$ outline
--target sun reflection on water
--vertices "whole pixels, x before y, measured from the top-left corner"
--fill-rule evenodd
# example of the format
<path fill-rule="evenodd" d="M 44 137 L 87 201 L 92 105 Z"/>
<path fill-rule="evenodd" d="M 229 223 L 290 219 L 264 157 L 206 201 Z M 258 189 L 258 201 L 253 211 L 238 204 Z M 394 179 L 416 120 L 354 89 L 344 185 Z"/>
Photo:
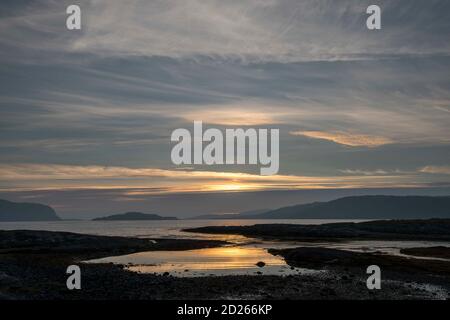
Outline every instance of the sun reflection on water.
<path fill-rule="evenodd" d="M 282 258 L 269 254 L 266 249 L 261 248 L 237 246 L 231 247 L 223 247 L 181 251 L 160 251 L 144 252 L 121 256 L 93 260 L 88 262 L 95 263 L 99 263 L 110 262 L 127 265 L 128 270 L 145 273 L 161 273 L 168 272 L 173 275 L 180 276 L 224 275 L 233 274 L 286 274 L 298 273 L 301 269 L 294 269 L 289 267 Z M 264 267 L 259 267 L 255 265 L 261 261 L 265 263 Z"/>

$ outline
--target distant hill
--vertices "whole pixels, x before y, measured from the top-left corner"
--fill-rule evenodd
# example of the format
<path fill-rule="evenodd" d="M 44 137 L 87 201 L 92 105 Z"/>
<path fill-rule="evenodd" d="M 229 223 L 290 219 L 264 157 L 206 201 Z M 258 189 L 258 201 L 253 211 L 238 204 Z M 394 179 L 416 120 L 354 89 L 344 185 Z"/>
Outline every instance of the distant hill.
<path fill-rule="evenodd" d="M 127 212 L 127 213 L 111 215 L 109 216 L 92 219 L 95 221 L 116 221 L 137 220 L 177 220 L 177 218 L 175 217 L 163 217 L 156 214 L 149 214 L 138 212 Z"/>
<path fill-rule="evenodd" d="M 0 221 L 54 221 L 61 220 L 57 215 L 55 211 L 50 207 L 46 205 L 35 203 L 18 203 L 5 200 L 0 200 Z"/>
<path fill-rule="evenodd" d="M 450 197 L 410 196 L 352 196 L 326 202 L 318 202 L 307 204 L 296 205 L 277 209 L 253 216 L 253 218 L 262 219 L 409 219 L 432 218 L 450 218 Z"/>
<path fill-rule="evenodd" d="M 269 209 L 259 209 L 255 210 L 247 211 L 236 214 L 208 214 L 196 216 L 187 219 L 194 220 L 209 220 L 214 219 L 212 220 L 235 219 L 254 219 L 254 216 L 269 211 Z"/>

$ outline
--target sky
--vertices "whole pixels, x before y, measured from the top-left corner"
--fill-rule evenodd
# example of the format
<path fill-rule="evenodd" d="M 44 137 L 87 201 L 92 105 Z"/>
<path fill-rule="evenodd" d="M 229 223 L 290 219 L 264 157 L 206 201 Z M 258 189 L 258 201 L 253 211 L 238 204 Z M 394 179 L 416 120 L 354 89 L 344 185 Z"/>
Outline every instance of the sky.
<path fill-rule="evenodd" d="M 24 1 L 1 1 L 0 9 L 0 197 L 8 200 L 40 202 L 51 205 L 64 218 L 86 218 L 132 210 L 184 217 L 199 214 L 236 212 L 330 199 L 351 194 L 450 194 L 450 2 L 446 0 L 337 1 L 327 0 L 159 0 Z M 172 131 L 178 128 L 193 129 L 193 120 L 201 120 L 207 128 L 276 128 L 280 130 L 280 170 L 276 176 L 259 176 L 259 165 L 208 166 L 204 165 L 174 166 L 170 159 Z M 81 6 L 82 30 L 66 30 L 66 7 L 71 4 Z M 368 30 L 366 8 L 371 4 L 380 5 L 382 12 L 382 30 Z"/>

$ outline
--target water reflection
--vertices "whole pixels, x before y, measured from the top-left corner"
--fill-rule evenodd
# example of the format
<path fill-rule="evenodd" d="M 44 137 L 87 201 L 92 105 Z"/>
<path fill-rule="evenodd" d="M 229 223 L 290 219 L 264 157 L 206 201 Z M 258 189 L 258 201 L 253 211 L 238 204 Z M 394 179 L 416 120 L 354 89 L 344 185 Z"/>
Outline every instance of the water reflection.
<path fill-rule="evenodd" d="M 314 273 L 315 271 L 299 268 L 292 268 L 288 266 L 282 258 L 269 254 L 264 248 L 246 247 L 237 247 L 224 247 L 182 251 L 162 251 L 142 252 L 128 255 L 92 260 L 88 262 L 93 263 L 110 262 L 127 265 L 128 270 L 145 273 L 161 273 L 168 272 L 173 275 L 181 276 L 232 275 L 243 274 L 252 275 L 256 274 L 271 275 L 280 275 Z M 255 264 L 261 261 L 265 263 L 265 267 L 259 267 Z"/>

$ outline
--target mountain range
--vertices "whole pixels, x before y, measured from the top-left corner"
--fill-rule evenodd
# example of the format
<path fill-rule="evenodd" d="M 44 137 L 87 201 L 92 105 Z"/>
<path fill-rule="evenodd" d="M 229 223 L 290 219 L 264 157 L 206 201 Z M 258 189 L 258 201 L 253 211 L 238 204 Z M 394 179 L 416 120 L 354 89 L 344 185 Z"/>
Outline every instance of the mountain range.
<path fill-rule="evenodd" d="M 341 198 L 326 202 L 318 202 L 296 205 L 272 210 L 245 218 L 249 219 L 407 219 L 430 218 L 450 218 L 450 196 L 437 197 L 425 196 L 354 196 Z"/>
<path fill-rule="evenodd" d="M 192 219 L 413 219 L 436 218 L 450 218 L 450 196 L 433 197 L 429 196 L 390 196 L 381 195 L 377 196 L 351 196 L 325 202 L 317 202 L 290 206 L 272 210 L 256 210 L 243 212 L 239 214 L 213 215 L 204 215 L 191 218 Z M 0 221 L 56 221 L 61 219 L 52 208 L 46 205 L 35 203 L 18 203 L 0 199 Z M 118 214 L 92 219 L 97 221 L 144 220 L 176 220 L 176 217 L 165 217 L 155 214 L 149 214 L 138 212 L 127 212 L 122 214 Z"/>

